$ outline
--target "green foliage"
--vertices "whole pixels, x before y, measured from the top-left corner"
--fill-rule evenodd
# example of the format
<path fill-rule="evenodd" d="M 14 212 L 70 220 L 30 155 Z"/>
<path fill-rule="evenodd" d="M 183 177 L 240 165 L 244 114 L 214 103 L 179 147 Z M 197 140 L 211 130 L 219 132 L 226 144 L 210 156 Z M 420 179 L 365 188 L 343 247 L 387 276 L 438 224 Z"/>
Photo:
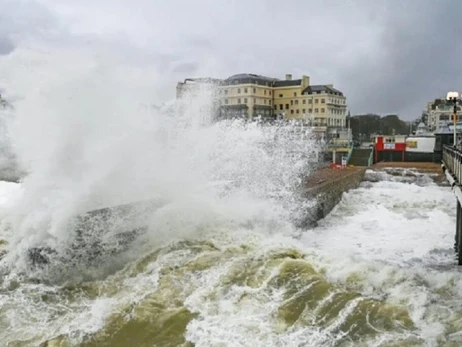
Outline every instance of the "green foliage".
<path fill-rule="evenodd" d="M 371 135 L 375 134 L 390 135 L 407 135 L 410 131 L 410 127 L 408 123 L 402 120 L 396 115 L 392 114 L 384 116 L 373 114 L 368 114 L 364 115 L 358 115 L 346 118 L 348 122 L 349 120 L 351 129 L 352 129 L 353 137 L 356 141 L 369 141 Z"/>

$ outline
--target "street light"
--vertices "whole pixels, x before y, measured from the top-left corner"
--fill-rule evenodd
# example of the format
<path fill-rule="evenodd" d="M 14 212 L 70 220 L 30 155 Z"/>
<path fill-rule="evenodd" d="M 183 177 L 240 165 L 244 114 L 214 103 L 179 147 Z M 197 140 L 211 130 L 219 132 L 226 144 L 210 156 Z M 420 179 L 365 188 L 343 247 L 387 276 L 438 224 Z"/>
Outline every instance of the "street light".
<path fill-rule="evenodd" d="M 449 101 L 453 102 L 454 106 L 453 107 L 453 135 L 454 137 L 453 144 L 455 148 L 457 144 L 457 131 L 456 127 L 457 123 L 457 103 L 461 101 L 459 97 L 459 93 L 457 92 L 451 91 L 453 92 L 448 92 L 446 97 L 447 101 Z"/>

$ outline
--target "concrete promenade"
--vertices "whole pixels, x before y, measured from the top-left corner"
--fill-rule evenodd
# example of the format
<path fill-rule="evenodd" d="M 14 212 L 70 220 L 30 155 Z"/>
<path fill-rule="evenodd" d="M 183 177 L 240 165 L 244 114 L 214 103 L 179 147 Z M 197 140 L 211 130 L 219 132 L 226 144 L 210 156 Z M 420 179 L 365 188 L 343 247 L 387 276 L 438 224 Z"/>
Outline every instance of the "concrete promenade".
<path fill-rule="evenodd" d="M 316 225 L 317 221 L 325 217 L 335 206 L 340 200 L 344 192 L 358 187 L 363 179 L 367 169 L 380 171 L 384 171 L 392 175 L 413 177 L 422 174 L 430 174 L 430 177 L 439 185 L 447 185 L 447 180 L 441 168 L 441 164 L 432 163 L 406 162 L 381 162 L 369 167 L 362 167 L 358 166 L 343 168 L 325 168 L 314 171 L 307 177 L 304 184 L 306 197 L 315 201 L 315 205 L 307 213 L 307 217 L 305 221 L 305 226 L 312 226 Z"/>
<path fill-rule="evenodd" d="M 329 182 L 336 181 L 344 178 L 355 172 L 360 172 L 366 169 L 378 170 L 389 169 L 412 169 L 420 173 L 438 174 L 438 179 L 445 180 L 445 176 L 441 169 L 441 164 L 437 163 L 421 162 L 380 162 L 368 167 L 361 167 L 357 166 L 353 167 L 348 167 L 344 169 L 336 168 L 325 168 L 314 171 L 308 176 L 305 182 L 305 187 L 309 190 L 320 186 Z"/>
<path fill-rule="evenodd" d="M 372 168 L 414 168 L 422 172 L 432 172 L 441 171 L 441 163 L 419 162 L 380 162 L 373 165 Z"/>
<path fill-rule="evenodd" d="M 325 168 L 318 170 L 314 171 L 313 173 L 309 175 L 306 181 L 306 188 L 311 189 L 319 186 L 328 182 L 336 181 L 350 175 L 355 172 L 358 172 L 365 169 L 362 167 L 348 167 L 344 169 L 334 168 Z"/>
<path fill-rule="evenodd" d="M 439 185 L 447 185 L 448 183 L 445 175 L 441 168 L 441 163 L 419 162 L 381 162 L 373 165 L 370 169 L 377 170 L 386 170 L 389 174 L 393 174 L 393 169 L 405 169 L 414 170 L 419 173 L 426 174 L 430 174 L 433 180 Z M 404 175 L 411 176 L 415 175 L 411 172 L 409 172 Z M 402 171 L 395 173 L 398 175 L 403 175 Z"/>

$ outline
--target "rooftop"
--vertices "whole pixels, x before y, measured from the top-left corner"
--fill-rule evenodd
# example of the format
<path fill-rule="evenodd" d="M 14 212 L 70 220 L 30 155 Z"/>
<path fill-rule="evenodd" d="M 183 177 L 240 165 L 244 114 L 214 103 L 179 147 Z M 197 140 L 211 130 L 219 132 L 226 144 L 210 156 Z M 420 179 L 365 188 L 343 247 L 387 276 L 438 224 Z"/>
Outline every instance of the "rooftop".
<path fill-rule="evenodd" d="M 242 84 L 256 84 L 275 87 L 283 87 L 298 86 L 302 85 L 302 79 L 287 79 L 282 80 L 277 78 L 250 73 L 240 73 L 231 76 L 225 79 L 220 79 L 208 77 L 200 78 L 188 78 L 184 80 L 184 83 L 206 83 L 223 85 Z M 309 94 L 324 93 L 343 96 L 343 93 L 331 85 L 310 85 L 301 92 L 304 94 Z"/>
<path fill-rule="evenodd" d="M 301 85 L 302 81 L 301 79 L 297 79 L 295 80 L 277 80 L 274 84 L 275 88 L 276 87 L 294 86 Z"/>
<path fill-rule="evenodd" d="M 276 81 L 279 79 L 250 73 L 239 73 L 241 74 L 236 74 L 231 76 L 226 79 L 226 81 L 230 81 L 244 79 L 255 79 L 264 80 L 270 82 Z"/>
<path fill-rule="evenodd" d="M 184 80 L 184 83 L 190 82 L 197 83 L 214 83 L 218 84 L 223 82 L 223 80 L 215 78 L 207 77 L 204 77 L 200 78 L 188 78 Z"/>
<path fill-rule="evenodd" d="M 304 93 L 309 93 L 326 92 L 329 94 L 335 94 L 342 95 L 343 97 L 343 93 L 335 88 L 332 87 L 328 85 L 310 85 L 312 86 L 308 86 L 303 92 Z"/>

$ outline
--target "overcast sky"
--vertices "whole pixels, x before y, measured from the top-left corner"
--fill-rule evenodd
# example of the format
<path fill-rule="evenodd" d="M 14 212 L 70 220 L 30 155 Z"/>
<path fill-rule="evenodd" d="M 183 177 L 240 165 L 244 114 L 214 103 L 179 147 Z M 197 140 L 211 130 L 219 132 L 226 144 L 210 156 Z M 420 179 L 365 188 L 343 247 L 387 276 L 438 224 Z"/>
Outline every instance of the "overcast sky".
<path fill-rule="evenodd" d="M 250 0 L 130 0 L 0 0 L 0 55 L 10 54 L 23 43 L 37 41 L 56 47 L 104 47 L 124 57 L 125 61 L 159 71 L 167 85 L 156 96 L 156 102 L 174 98 L 176 82 L 185 78 L 203 76 L 225 77 L 237 73 L 248 72 L 283 78 L 286 73 L 292 73 L 295 79 L 302 74 L 310 75 L 312 84 L 332 84 L 345 93 L 351 113 L 398 113 L 404 120 L 419 117 L 426 102 L 451 90 L 462 91 L 462 41 L 461 0 L 390 0 L 386 1 L 354 0 Z"/>

